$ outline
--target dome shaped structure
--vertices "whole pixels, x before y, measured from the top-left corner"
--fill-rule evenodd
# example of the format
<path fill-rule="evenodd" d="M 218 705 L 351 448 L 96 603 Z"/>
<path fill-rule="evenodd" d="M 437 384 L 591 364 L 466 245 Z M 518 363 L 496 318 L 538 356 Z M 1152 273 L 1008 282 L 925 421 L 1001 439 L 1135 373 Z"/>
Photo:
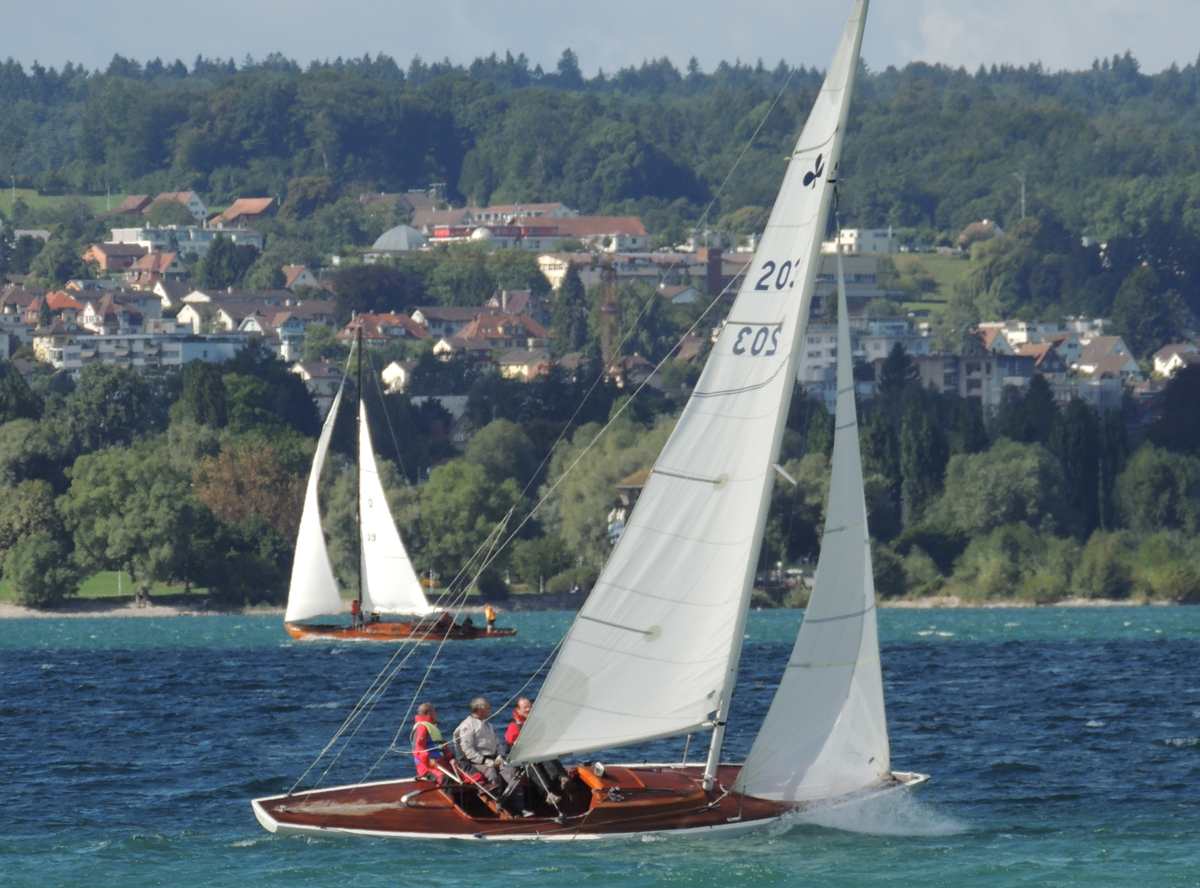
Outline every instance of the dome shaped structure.
<path fill-rule="evenodd" d="M 371 252 L 404 252 L 418 250 L 428 245 L 428 239 L 414 228 L 406 225 L 399 225 L 383 233 L 374 243 L 371 248 Z"/>
<path fill-rule="evenodd" d="M 490 243 L 494 241 L 494 234 L 487 228 L 481 227 L 474 230 L 470 236 L 470 240 L 478 242 Z"/>

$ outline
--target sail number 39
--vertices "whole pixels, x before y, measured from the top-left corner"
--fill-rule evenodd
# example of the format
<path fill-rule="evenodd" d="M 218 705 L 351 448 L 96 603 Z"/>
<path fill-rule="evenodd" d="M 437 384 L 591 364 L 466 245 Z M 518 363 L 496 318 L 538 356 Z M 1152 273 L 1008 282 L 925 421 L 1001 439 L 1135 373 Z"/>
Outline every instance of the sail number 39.
<path fill-rule="evenodd" d="M 776 354 L 781 325 L 748 325 L 734 328 L 738 331 L 731 351 L 736 355 L 765 356 L 772 356 Z"/>

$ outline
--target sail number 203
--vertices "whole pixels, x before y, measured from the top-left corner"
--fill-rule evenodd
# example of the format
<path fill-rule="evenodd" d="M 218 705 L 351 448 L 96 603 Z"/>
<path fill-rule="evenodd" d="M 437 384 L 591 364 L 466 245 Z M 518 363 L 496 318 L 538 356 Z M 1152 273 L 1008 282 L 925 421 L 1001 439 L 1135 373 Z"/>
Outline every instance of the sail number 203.
<path fill-rule="evenodd" d="M 781 324 L 757 325 L 741 325 L 731 324 L 736 333 L 732 348 L 733 355 L 766 356 L 774 356 L 778 348 Z"/>

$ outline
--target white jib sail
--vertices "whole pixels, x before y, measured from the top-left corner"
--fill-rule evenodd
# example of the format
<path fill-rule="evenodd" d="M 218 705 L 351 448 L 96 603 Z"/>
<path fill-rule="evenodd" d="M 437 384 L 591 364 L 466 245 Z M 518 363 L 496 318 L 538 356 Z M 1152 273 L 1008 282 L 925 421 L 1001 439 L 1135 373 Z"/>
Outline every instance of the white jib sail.
<path fill-rule="evenodd" d="M 837 797 L 876 783 L 891 771 L 880 665 L 873 579 L 861 465 L 850 340 L 840 251 L 838 255 L 839 311 L 835 432 L 828 508 L 815 585 L 796 642 L 774 700 L 735 785 L 736 790 L 761 799 L 800 801 Z"/>
<path fill-rule="evenodd" d="M 430 608 L 393 520 L 380 479 L 373 451 L 365 404 L 360 403 L 359 420 L 359 500 L 361 519 L 361 555 L 363 559 L 363 610 L 369 613 L 427 614 Z"/>
<path fill-rule="evenodd" d="M 290 622 L 328 614 L 342 613 L 343 605 L 329 559 L 321 523 L 318 496 L 318 484 L 341 401 L 344 388 L 344 378 L 322 426 L 309 477 L 295 551 L 285 621 Z"/>
<path fill-rule="evenodd" d="M 694 392 L 653 469 L 615 549 L 566 638 L 511 756 L 517 762 L 543 760 L 687 732 L 702 727 L 724 704 L 734 684 L 751 585 L 767 513 L 776 460 L 793 387 L 802 332 L 807 316 L 861 39 L 867 0 L 857 0 L 847 29 L 794 152 L 757 253 Z"/>

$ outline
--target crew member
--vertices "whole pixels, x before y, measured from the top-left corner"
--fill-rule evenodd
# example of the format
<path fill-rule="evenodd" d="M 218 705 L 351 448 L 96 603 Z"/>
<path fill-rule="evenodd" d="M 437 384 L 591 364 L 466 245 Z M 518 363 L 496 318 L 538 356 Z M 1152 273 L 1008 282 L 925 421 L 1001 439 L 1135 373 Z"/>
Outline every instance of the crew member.
<path fill-rule="evenodd" d="M 485 782 L 504 791 L 517 781 L 516 771 L 505 762 L 504 757 L 507 749 L 488 721 L 491 713 L 490 704 L 486 697 L 479 696 L 470 700 L 470 715 L 454 730 L 454 739 L 460 760 L 469 773 L 483 774 Z M 533 816 L 526 808 L 519 793 L 514 798 L 522 816 Z"/>
<path fill-rule="evenodd" d="M 513 719 L 506 731 L 505 740 L 510 749 L 516 741 L 520 733 L 522 727 L 531 712 L 532 704 L 531 699 L 524 697 L 518 699 L 515 710 L 512 712 Z"/>
<path fill-rule="evenodd" d="M 495 609 L 490 603 L 485 605 L 484 612 L 486 621 L 487 631 L 490 633 L 495 629 L 496 613 Z"/>
<path fill-rule="evenodd" d="M 419 705 L 411 733 L 412 748 L 418 779 L 433 780 L 440 785 L 448 779 L 446 772 L 452 768 L 453 751 L 443 737 L 437 723 L 437 713 L 432 703 L 426 702 Z"/>
<path fill-rule="evenodd" d="M 356 628 L 359 626 L 360 618 L 360 606 L 357 599 L 352 599 L 350 610 L 352 621 L 352 628 Z"/>

